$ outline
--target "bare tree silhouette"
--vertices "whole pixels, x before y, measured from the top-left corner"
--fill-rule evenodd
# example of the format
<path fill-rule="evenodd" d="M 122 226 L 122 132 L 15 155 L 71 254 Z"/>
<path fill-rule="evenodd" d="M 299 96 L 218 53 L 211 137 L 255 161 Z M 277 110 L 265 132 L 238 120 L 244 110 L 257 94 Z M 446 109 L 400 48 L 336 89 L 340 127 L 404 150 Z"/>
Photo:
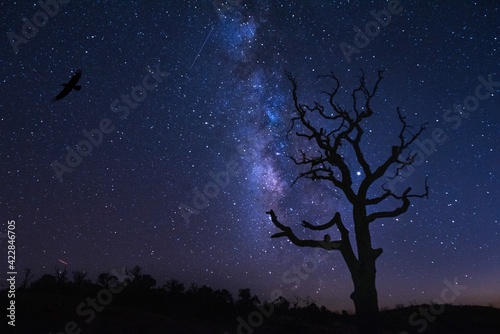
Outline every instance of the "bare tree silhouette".
<path fill-rule="evenodd" d="M 35 275 L 31 274 L 31 268 L 25 268 L 24 271 L 24 277 L 21 284 L 19 288 L 21 289 L 25 289 L 28 287 L 29 283 Z"/>
<path fill-rule="evenodd" d="M 109 273 L 102 273 L 98 275 L 98 277 L 96 283 L 102 286 L 103 287 L 108 288 L 111 286 L 115 286 L 119 283 L 117 277 Z"/>
<path fill-rule="evenodd" d="M 68 273 L 66 265 L 63 269 L 60 269 L 58 265 L 56 265 L 55 268 L 55 276 L 57 283 L 61 285 L 65 284 L 68 280 Z"/>
<path fill-rule="evenodd" d="M 300 103 L 297 95 L 298 85 L 296 80 L 289 72 L 285 73 L 292 84 L 292 96 L 296 114 L 292 119 L 292 125 L 287 135 L 297 126 L 296 135 L 312 143 L 319 150 L 317 155 L 300 151 L 300 158 L 290 157 L 297 166 L 307 166 L 306 171 L 301 171 L 293 183 L 302 178 L 331 182 L 336 188 L 340 189 L 351 205 L 357 255 L 351 243 L 348 230 L 345 226 L 339 212 L 334 213 L 332 219 L 325 224 L 314 225 L 304 220 L 301 227 L 313 231 L 323 231 L 336 226 L 340 234 L 340 240 L 332 240 L 328 233 L 318 240 L 299 238 L 290 227 L 280 222 L 276 214 L 272 209 L 267 212 L 275 226 L 281 230 L 271 238 L 287 237 L 295 246 L 323 248 L 328 251 L 340 251 L 349 269 L 354 286 L 354 291 L 350 296 L 354 303 L 358 325 L 358 333 L 380 334 L 378 299 L 376 287 L 376 260 L 382 253 L 382 248 L 372 248 L 370 227 L 378 219 L 397 217 L 408 210 L 411 198 L 422 198 L 428 196 L 427 179 L 425 183 L 425 193 L 413 194 L 410 187 L 398 194 L 393 188 L 388 188 L 381 177 L 394 170 L 394 177 L 398 176 L 401 169 L 414 163 L 416 154 L 405 153 L 425 129 L 428 123 L 423 124 L 413 132 L 398 107 L 396 111 L 401 125 L 396 146 L 395 144 L 377 167 L 368 162 L 362 148 L 361 142 L 364 132 L 363 122 L 374 114 L 371 103 L 383 78 L 383 71 L 378 71 L 378 77 L 372 89 L 367 86 L 365 75 L 361 72 L 359 84 L 351 91 L 352 109 L 347 111 L 335 100 L 341 86 L 337 77 L 332 73 L 321 77 L 332 80 L 335 86 L 329 91 L 323 91 L 328 97 L 330 111 L 316 101 L 313 106 Z M 360 166 L 365 177 L 358 183 L 353 184 L 352 173 L 355 167 Z M 377 204 L 395 202 L 396 207 L 391 211 L 377 210 Z M 330 130 L 313 125 L 314 121 L 321 122 L 321 126 L 330 126 Z M 376 185 L 381 187 L 377 196 L 373 196 Z M 345 156 L 346 149 L 351 150 L 352 156 Z"/>
<path fill-rule="evenodd" d="M 293 309 L 297 309 L 297 308 L 303 299 L 299 296 L 297 295 L 293 295 L 291 299 L 291 304 L 293 305 Z"/>
<path fill-rule="evenodd" d="M 87 276 L 87 272 L 83 271 L 75 270 L 74 269 L 72 273 L 73 275 L 73 282 L 80 285 L 84 282 Z"/>

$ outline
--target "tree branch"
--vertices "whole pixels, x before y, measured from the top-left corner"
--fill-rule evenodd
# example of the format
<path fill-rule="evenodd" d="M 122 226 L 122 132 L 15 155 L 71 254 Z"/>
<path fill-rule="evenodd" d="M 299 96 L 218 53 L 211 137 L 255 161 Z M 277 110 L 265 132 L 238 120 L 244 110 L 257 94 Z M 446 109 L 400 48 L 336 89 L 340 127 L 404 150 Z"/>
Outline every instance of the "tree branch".
<path fill-rule="evenodd" d="M 297 237 L 293 232 L 291 228 L 280 223 L 274 211 L 271 210 L 265 213 L 270 215 L 273 224 L 282 231 L 272 235 L 272 238 L 286 237 L 294 244 L 300 247 L 311 247 L 322 248 L 326 250 L 338 250 L 340 251 L 350 270 L 357 270 L 359 266 L 359 262 L 354 253 L 349 238 L 349 232 L 342 222 L 341 215 L 337 212 L 329 222 L 323 225 L 315 226 L 303 220 L 302 226 L 312 230 L 324 230 L 333 226 L 336 225 L 341 235 L 341 240 L 331 241 L 328 234 L 324 235 L 324 240 L 304 240 Z"/>
<path fill-rule="evenodd" d="M 392 191 L 382 186 L 385 191 L 384 196 L 385 198 L 389 197 L 389 196 L 402 201 L 402 204 L 398 207 L 391 211 L 387 211 L 375 212 L 367 216 L 367 223 L 370 223 L 380 218 L 385 218 L 396 217 L 407 211 L 408 207 L 409 209 L 410 202 L 409 198 L 413 197 L 422 198 L 428 198 L 429 191 L 428 190 L 427 178 L 426 177 L 425 186 L 425 192 L 422 194 L 409 194 L 412 188 L 408 187 L 403 193 L 402 195 L 395 195 Z"/>
<path fill-rule="evenodd" d="M 272 236 L 272 238 L 276 238 L 286 236 L 291 242 L 297 246 L 302 247 L 311 247 L 322 248 L 328 250 L 340 250 L 342 242 L 341 240 L 336 241 L 318 240 L 301 239 L 296 236 L 293 232 L 291 228 L 282 224 L 278 221 L 277 217 L 273 210 L 265 212 L 270 215 L 271 219 L 275 226 L 279 228 L 282 232 L 277 233 Z"/>
<path fill-rule="evenodd" d="M 398 117 L 402 125 L 398 138 L 399 138 L 399 145 L 392 146 L 390 156 L 371 174 L 367 174 L 367 176 L 361 183 L 358 194 L 362 196 L 366 195 L 369 187 L 377 180 L 382 177 L 393 164 L 398 163 L 401 165 L 407 166 L 413 164 L 415 156 L 415 154 L 409 156 L 403 161 L 398 158 L 414 141 L 418 139 L 426 128 L 428 123 L 423 123 L 415 134 L 410 133 L 411 135 L 409 139 L 405 139 L 405 132 L 409 132 L 408 128 L 412 126 L 407 125 L 406 119 L 402 114 L 399 108 L 397 108 Z M 395 176 L 397 176 L 402 168 L 397 167 Z"/>
<path fill-rule="evenodd" d="M 315 226 L 311 224 L 304 220 L 302 223 L 302 226 L 309 229 L 318 231 L 319 230 L 324 230 L 329 228 L 335 225 L 340 219 L 340 214 L 337 212 L 333 218 L 328 222 L 324 224 L 317 226 Z"/>

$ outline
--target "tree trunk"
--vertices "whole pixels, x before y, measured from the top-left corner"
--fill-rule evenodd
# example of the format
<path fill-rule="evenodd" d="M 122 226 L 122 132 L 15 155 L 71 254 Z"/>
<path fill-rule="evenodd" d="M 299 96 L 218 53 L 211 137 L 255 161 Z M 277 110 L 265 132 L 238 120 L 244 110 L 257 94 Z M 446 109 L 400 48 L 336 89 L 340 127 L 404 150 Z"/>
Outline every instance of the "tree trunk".
<path fill-rule="evenodd" d="M 376 287 L 376 260 L 381 253 L 381 249 L 373 250 L 371 243 L 371 238 L 369 229 L 369 225 L 366 221 L 366 206 L 354 206 L 353 218 L 355 222 L 356 238 L 359 262 L 356 270 L 351 272 L 354 285 L 354 292 L 350 295 L 355 305 L 356 317 L 358 330 L 358 334 L 381 334 L 381 329 L 379 316 L 378 297 Z"/>
<path fill-rule="evenodd" d="M 375 280 L 376 280 L 375 259 L 370 263 L 366 263 L 360 267 L 359 272 L 352 275 L 354 283 L 354 291 L 351 295 L 351 298 L 355 304 L 356 318 L 358 330 L 358 334 L 377 334 L 381 333 L 378 303 L 378 299 Z"/>

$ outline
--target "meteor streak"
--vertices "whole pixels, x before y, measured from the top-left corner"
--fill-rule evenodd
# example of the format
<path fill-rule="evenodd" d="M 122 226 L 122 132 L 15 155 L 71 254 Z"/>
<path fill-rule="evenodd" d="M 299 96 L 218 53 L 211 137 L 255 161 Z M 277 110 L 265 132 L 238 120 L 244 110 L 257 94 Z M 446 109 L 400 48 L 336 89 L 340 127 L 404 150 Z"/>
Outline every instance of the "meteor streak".
<path fill-rule="evenodd" d="M 204 47 L 208 39 L 214 28 L 214 25 L 212 25 L 212 27 L 205 40 L 200 49 L 195 57 L 193 62 L 189 68 L 190 70 L 193 67 L 200 54 Z"/>

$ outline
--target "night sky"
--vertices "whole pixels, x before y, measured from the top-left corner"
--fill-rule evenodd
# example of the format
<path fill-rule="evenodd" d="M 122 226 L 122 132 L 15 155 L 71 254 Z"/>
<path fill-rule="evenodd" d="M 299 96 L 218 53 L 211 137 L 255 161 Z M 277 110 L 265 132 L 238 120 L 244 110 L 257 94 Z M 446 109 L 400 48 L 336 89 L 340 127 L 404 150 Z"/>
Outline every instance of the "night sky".
<path fill-rule="evenodd" d="M 320 91 L 332 88 L 332 82 L 317 77 L 334 71 L 342 85 L 337 101 L 349 109 L 351 91 L 358 83 L 362 68 L 371 88 L 379 69 L 386 72 L 373 104 L 375 113 L 366 124 L 365 150 L 370 163 L 376 164 L 385 159 L 390 143 L 396 144 L 399 131 L 396 107 L 400 107 L 410 125 L 430 122 L 419 147 L 421 162 L 396 185 L 397 190 L 411 185 L 416 192 L 423 191 L 426 176 L 430 190 L 429 199 L 414 199 L 407 213 L 399 217 L 377 221 L 372 227 L 373 245 L 385 249 L 378 261 L 377 282 L 380 306 L 427 302 L 439 298 L 447 280 L 468 286 L 454 303 L 500 306 L 500 190 L 498 186 L 500 169 L 500 64 L 499 59 L 500 5 L 495 1 L 401 1 L 389 20 L 374 17 L 389 5 L 384 1 L 204 1 L 200 0 L 72 1 L 48 9 L 52 16 L 36 14 L 44 9 L 32 1 L 2 1 L 0 79 L 1 248 L 6 249 L 7 220 L 16 220 L 16 264 L 19 273 L 29 266 L 38 278 L 67 263 L 67 269 L 87 271 L 93 280 L 102 272 L 139 265 L 161 285 L 171 278 L 228 289 L 236 296 L 238 288 L 248 287 L 264 301 L 275 288 L 287 296 L 306 296 L 332 309 L 353 309 L 351 277 L 338 251 L 324 254 L 317 267 L 302 278 L 292 272 L 316 254 L 314 249 L 298 248 L 284 238 L 270 239 L 278 231 L 266 213 L 271 208 L 302 237 L 307 237 L 299 222 L 325 223 L 339 210 L 347 227 L 352 229 L 348 201 L 330 185 L 303 179 L 290 186 L 301 169 L 288 158 L 301 148 L 314 149 L 305 139 L 286 135 L 293 115 L 290 84 L 283 71 L 291 71 L 298 79 L 301 102 L 326 101 Z M 51 102 L 77 69 L 82 69 L 81 91 L 73 91 L 59 102 Z M 344 157 L 351 165 L 355 184 L 364 178 L 351 152 Z M 355 27 L 372 29 L 368 40 L 358 36 Z M 434 129 L 446 140 L 430 144 Z M 67 153 L 81 151 L 80 160 L 66 160 Z M 79 144 L 91 137 L 96 145 Z M 5 288 L 6 268 L 0 275 Z M 28 28 L 35 19 L 41 27 Z"/>

